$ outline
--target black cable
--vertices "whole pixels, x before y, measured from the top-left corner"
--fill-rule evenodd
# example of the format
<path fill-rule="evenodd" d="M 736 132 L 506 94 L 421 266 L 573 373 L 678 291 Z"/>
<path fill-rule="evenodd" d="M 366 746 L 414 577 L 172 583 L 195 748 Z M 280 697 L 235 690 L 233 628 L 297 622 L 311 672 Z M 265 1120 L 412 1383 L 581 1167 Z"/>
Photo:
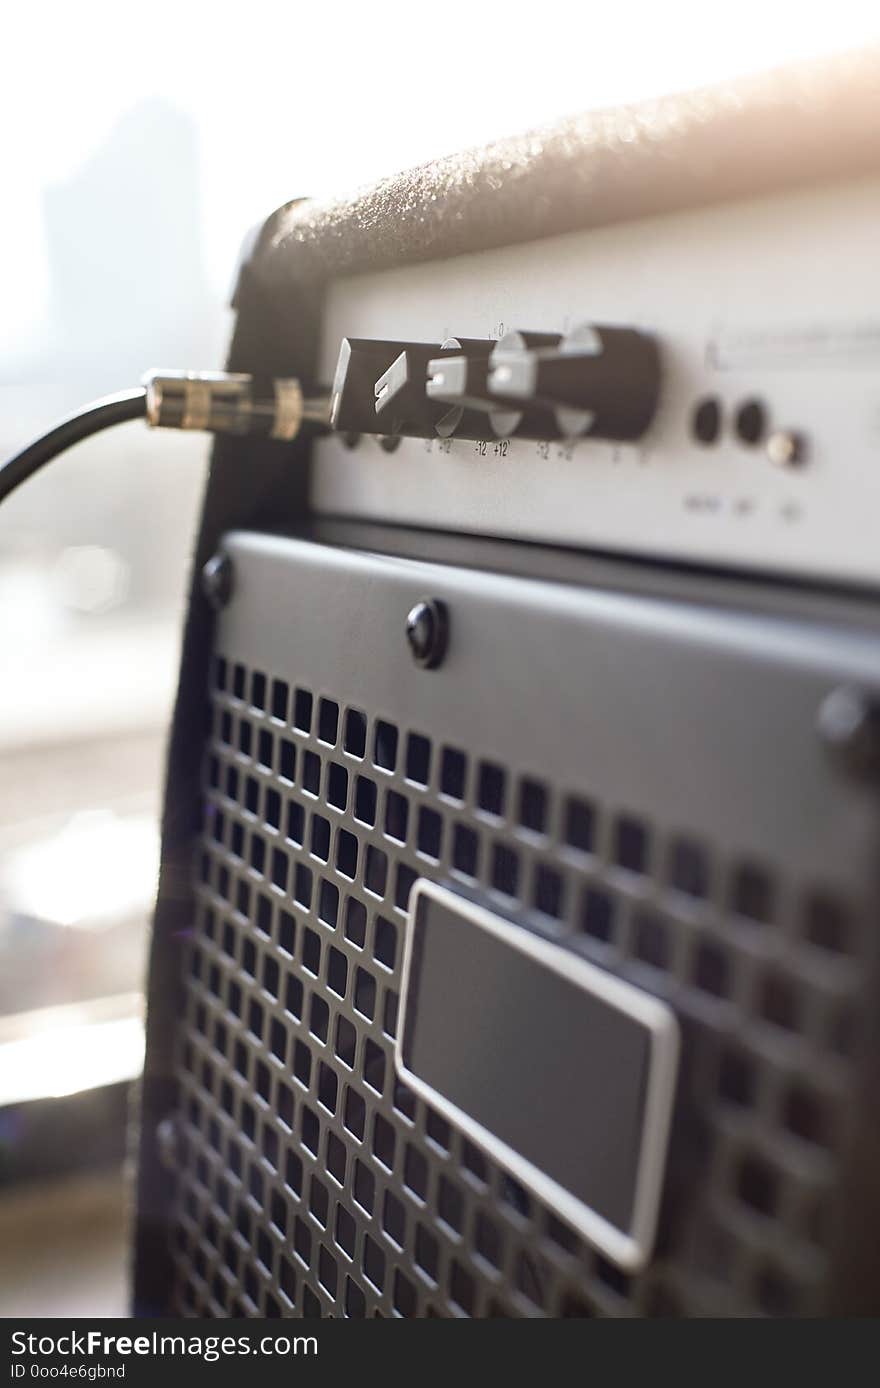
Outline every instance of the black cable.
<path fill-rule="evenodd" d="M 113 425 L 146 416 L 146 392 L 144 387 L 106 397 L 76 412 L 0 466 L 0 504 L 23 482 L 58 455 L 74 444 Z"/>

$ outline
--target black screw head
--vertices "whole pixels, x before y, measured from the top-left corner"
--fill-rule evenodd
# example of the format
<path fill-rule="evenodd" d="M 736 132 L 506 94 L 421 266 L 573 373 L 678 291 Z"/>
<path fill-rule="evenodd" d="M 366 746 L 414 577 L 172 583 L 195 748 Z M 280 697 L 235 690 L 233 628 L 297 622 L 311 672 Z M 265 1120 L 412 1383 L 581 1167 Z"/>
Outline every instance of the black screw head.
<path fill-rule="evenodd" d="M 434 668 L 440 664 L 445 654 L 448 637 L 448 616 L 445 604 L 435 599 L 422 599 L 413 606 L 406 619 L 406 636 L 413 658 L 418 665 L 424 668 Z"/>
<path fill-rule="evenodd" d="M 227 605 L 231 599 L 233 588 L 233 565 L 229 556 L 221 552 L 212 556 L 202 568 L 202 588 L 205 596 L 215 610 L 219 610 Z"/>
<path fill-rule="evenodd" d="M 846 771 L 863 779 L 880 779 L 880 699 L 852 686 L 839 686 L 826 696 L 819 708 L 817 723 L 819 734 L 829 751 Z"/>

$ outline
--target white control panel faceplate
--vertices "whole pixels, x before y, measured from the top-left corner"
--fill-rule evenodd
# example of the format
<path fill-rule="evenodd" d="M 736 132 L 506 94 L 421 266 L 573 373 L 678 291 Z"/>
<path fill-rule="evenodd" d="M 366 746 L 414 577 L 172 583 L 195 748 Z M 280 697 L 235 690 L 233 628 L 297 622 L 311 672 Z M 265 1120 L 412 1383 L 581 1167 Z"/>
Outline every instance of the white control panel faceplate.
<path fill-rule="evenodd" d="M 439 342 L 448 337 L 497 337 L 512 329 L 566 332 L 583 322 L 639 327 L 657 335 L 663 358 L 663 382 L 658 413 L 640 444 L 402 439 L 394 452 L 384 452 L 377 437 L 363 436 L 354 448 L 335 435 L 316 442 L 311 504 L 318 513 L 509 537 L 748 570 L 766 570 L 880 587 L 880 177 L 604 227 L 530 244 L 336 281 L 327 296 L 320 373 L 329 382 L 343 336 Z M 720 404 L 721 428 L 717 442 L 700 443 L 693 432 L 694 409 L 707 398 Z M 749 401 L 759 402 L 765 423 L 759 443 L 745 443 L 736 435 L 736 413 Z M 769 455 L 789 431 L 798 437 L 803 456 L 788 467 Z"/>

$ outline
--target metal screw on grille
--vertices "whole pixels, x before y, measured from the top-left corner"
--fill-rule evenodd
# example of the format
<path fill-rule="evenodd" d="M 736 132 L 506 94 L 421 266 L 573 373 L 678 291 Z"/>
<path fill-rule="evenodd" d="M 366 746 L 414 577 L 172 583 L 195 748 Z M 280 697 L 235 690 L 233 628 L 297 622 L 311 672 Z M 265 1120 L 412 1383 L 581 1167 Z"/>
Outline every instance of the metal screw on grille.
<path fill-rule="evenodd" d="M 448 618 L 445 604 L 434 599 L 422 599 L 409 611 L 406 623 L 406 636 L 414 659 L 422 668 L 434 668 L 440 664 L 445 654 L 448 635 Z"/>
<path fill-rule="evenodd" d="M 818 713 L 818 731 L 827 748 L 845 770 L 862 778 L 880 778 L 880 701 L 855 688 L 842 686 L 835 689 L 823 700 Z"/>
<path fill-rule="evenodd" d="M 205 596 L 213 607 L 218 610 L 226 606 L 231 599 L 233 586 L 233 565 L 228 555 L 220 553 L 209 558 L 202 571 L 202 586 Z"/>

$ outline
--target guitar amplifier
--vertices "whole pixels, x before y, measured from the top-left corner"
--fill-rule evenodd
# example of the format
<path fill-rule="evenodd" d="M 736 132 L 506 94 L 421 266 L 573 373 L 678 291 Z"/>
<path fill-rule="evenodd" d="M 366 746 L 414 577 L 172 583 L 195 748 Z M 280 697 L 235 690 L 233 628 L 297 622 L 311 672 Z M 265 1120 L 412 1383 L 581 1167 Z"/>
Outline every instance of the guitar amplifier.
<path fill-rule="evenodd" d="M 228 438 L 216 443 L 199 536 L 169 761 L 160 888 L 152 946 L 135 1246 L 136 1308 L 146 1315 L 394 1317 L 788 1316 L 880 1310 L 877 915 L 880 760 L 880 344 L 878 55 L 870 53 L 654 104 L 595 114 L 401 176 L 339 205 L 291 204 L 271 217 L 240 267 L 230 369 L 329 389 L 329 427 L 310 443 Z"/>

